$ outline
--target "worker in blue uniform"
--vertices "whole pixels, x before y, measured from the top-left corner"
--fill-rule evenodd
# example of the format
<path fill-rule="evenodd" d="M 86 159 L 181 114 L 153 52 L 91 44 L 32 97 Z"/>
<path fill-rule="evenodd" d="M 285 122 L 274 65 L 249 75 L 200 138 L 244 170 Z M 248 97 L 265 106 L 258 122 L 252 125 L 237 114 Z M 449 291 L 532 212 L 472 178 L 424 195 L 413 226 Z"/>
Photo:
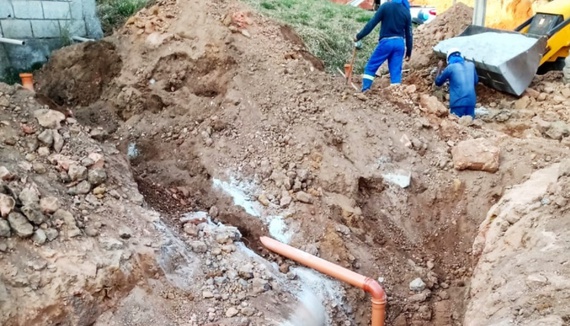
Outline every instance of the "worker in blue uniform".
<path fill-rule="evenodd" d="M 389 69 L 391 84 L 396 85 L 401 84 L 402 76 L 402 69 L 404 58 L 407 60 L 411 57 L 413 41 L 412 30 L 412 21 L 409 8 L 409 4 L 407 0 L 392 0 L 381 5 L 375 14 L 359 33 L 354 38 L 356 48 L 361 48 L 361 40 L 374 30 L 373 29 L 381 22 L 379 42 L 368 62 L 365 68 L 363 78 L 362 91 L 365 92 L 370 89 L 374 80 L 375 74 L 379 67 L 387 60 Z"/>
<path fill-rule="evenodd" d="M 474 64 L 464 59 L 459 49 L 453 48 L 448 51 L 447 56 L 447 67 L 443 70 L 443 61 L 439 61 L 435 82 L 436 86 L 441 86 L 447 81 L 449 81 L 450 103 L 450 109 L 451 113 L 459 117 L 468 115 L 475 119 L 476 93 L 475 88 L 478 82 L 478 76 Z"/>

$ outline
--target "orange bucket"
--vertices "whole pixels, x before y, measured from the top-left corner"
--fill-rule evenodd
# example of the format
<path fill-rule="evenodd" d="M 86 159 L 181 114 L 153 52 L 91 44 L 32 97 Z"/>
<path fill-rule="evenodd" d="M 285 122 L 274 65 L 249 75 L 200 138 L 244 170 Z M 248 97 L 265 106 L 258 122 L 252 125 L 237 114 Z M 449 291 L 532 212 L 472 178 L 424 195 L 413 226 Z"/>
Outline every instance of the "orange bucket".
<path fill-rule="evenodd" d="M 19 75 L 21 79 L 23 87 L 29 90 L 34 91 L 33 80 L 33 74 L 31 73 L 20 73 Z"/>

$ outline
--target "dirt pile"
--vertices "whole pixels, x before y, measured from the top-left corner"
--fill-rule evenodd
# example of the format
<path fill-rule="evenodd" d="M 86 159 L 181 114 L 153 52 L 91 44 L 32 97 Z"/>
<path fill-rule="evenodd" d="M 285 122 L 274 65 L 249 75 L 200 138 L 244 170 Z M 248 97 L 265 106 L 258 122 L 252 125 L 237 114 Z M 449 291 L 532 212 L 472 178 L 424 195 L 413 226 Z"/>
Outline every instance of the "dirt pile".
<path fill-rule="evenodd" d="M 440 41 L 457 36 L 467 28 L 472 23 L 473 8 L 459 2 L 437 16 L 436 19 L 428 24 L 422 25 L 415 30 L 414 35 L 414 54 L 410 60 L 410 66 L 415 69 L 420 69 L 425 68 L 429 65 L 434 63 L 434 57 L 432 48 Z"/>
<path fill-rule="evenodd" d="M 156 234 L 152 245 L 160 270 L 157 281 L 141 277 L 145 285 L 115 294 L 118 309 L 94 317 L 99 325 L 142 324 L 131 312 L 148 310 L 147 316 L 159 325 L 183 324 L 258 325 L 282 321 L 304 298 L 301 287 L 323 302 L 328 324 L 363 325 L 370 321 L 369 301 L 361 291 L 324 278 L 260 248 L 258 235 L 268 235 L 368 276 L 380 279 L 389 294 L 388 324 L 401 325 L 461 325 L 473 263 L 471 245 L 486 211 L 499 200 L 507 188 L 524 181 L 533 170 L 558 162 L 570 152 L 557 142 L 539 137 L 514 139 L 494 130 L 493 122 L 454 120 L 423 84 L 381 89 L 382 79 L 368 97 L 354 96 L 341 79 L 319 71 L 312 60 L 306 60 L 298 41 L 287 29 L 252 12 L 236 1 L 218 3 L 163 1 L 155 8 L 136 17 L 152 21 L 160 16 L 160 26 L 128 24 L 122 32 L 105 40 L 121 58 L 120 72 L 105 85 L 98 101 L 87 107 L 73 106 L 74 115 L 86 120 L 82 135 L 96 139 L 116 157 L 117 166 L 106 166 L 105 201 L 115 178 L 130 178 L 123 165 L 129 163 L 146 202 L 162 214 L 150 224 L 142 218 L 152 213 L 132 208 L 130 241 L 141 243 Z M 455 170 L 452 152 L 463 141 L 482 138 L 493 144 L 494 153 L 486 162 L 477 161 L 474 167 L 492 166 L 494 173 Z M 128 211 L 131 207 L 121 205 L 124 195 L 139 193 L 128 189 L 119 192 L 113 207 Z M 70 64 L 82 58 L 82 46 L 67 48 Z M 96 120 L 97 106 L 112 113 L 107 120 Z M 64 74 L 52 69 L 54 81 L 44 81 L 48 87 Z M 81 90 L 61 96 L 81 97 Z M 74 154 L 80 162 L 89 152 Z M 77 202 L 91 196 L 78 194 Z M 234 24 L 232 16 L 246 23 Z M 443 34 L 451 31 L 440 25 Z"/>
<path fill-rule="evenodd" d="M 569 321 L 570 311 L 568 307 L 559 303 L 565 301 L 570 289 L 570 268 L 567 263 L 568 241 L 563 240 L 569 238 L 569 191 L 570 162 L 566 160 L 533 173 L 526 182 L 510 189 L 496 205 L 490 210 L 486 219 L 482 224 L 472 251 L 479 259 L 471 285 L 470 293 L 471 299 L 465 318 L 465 325 L 483 325 L 514 322 L 523 325 L 566 325 Z"/>

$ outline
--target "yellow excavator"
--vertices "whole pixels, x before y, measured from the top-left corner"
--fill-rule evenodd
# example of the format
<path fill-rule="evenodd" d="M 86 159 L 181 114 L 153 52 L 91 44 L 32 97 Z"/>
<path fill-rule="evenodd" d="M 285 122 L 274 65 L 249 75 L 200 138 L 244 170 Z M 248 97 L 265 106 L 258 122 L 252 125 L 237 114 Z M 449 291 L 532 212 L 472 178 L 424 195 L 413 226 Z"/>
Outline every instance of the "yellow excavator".
<path fill-rule="evenodd" d="M 460 49 L 466 60 L 472 61 L 475 65 L 481 81 L 488 86 L 520 97 L 532 81 L 537 72 L 564 68 L 564 59 L 569 55 L 570 43 L 570 0 L 554 0 L 538 8 L 537 13 L 512 31 L 503 30 L 473 25 L 468 26 L 459 36 L 442 41 L 433 48 L 436 55 L 445 58 L 448 50 L 455 48 Z"/>

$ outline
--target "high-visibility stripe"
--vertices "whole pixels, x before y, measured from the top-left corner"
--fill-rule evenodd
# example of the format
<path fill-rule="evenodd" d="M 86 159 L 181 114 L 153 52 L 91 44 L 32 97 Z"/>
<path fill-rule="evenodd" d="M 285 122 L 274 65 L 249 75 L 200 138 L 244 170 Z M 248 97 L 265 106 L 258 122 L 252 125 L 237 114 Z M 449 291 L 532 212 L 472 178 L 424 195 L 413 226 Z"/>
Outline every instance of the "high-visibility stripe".
<path fill-rule="evenodd" d="M 363 79 L 374 80 L 375 78 L 375 76 L 366 74 L 363 74 Z"/>

